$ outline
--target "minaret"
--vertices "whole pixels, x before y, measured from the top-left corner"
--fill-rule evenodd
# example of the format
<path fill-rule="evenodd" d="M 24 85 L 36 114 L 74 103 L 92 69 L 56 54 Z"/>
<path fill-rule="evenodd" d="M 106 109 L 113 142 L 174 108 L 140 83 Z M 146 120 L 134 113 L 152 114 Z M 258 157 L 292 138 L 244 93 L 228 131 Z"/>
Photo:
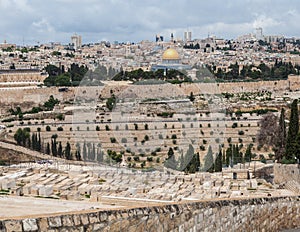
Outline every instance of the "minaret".
<path fill-rule="evenodd" d="M 172 32 L 171 35 L 171 42 L 174 42 L 174 37 Z"/>

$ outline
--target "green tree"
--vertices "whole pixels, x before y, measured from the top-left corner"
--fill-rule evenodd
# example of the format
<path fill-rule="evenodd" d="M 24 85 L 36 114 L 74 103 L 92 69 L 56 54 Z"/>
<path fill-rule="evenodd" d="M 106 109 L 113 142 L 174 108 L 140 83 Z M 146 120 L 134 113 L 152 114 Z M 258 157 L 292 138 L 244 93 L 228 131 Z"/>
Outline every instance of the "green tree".
<path fill-rule="evenodd" d="M 252 154 L 252 149 L 253 145 L 251 144 L 250 143 L 247 147 L 246 151 L 245 152 L 244 158 L 245 162 L 251 162 Z"/>
<path fill-rule="evenodd" d="M 53 95 L 50 95 L 50 96 L 47 102 L 44 103 L 44 107 L 48 110 L 53 110 L 54 106 L 59 103 L 59 100 L 58 99 L 54 99 Z"/>
<path fill-rule="evenodd" d="M 170 148 L 169 147 L 168 156 L 164 164 L 166 166 L 164 167 L 170 168 L 176 170 L 177 168 L 177 161 L 176 161 L 174 152 L 172 148 Z"/>
<path fill-rule="evenodd" d="M 59 143 L 57 153 L 58 156 L 61 157 L 62 157 L 63 153 L 62 143 L 60 141 Z"/>
<path fill-rule="evenodd" d="M 56 140 L 57 138 L 57 134 L 53 134 L 55 135 L 52 135 L 51 140 L 51 145 L 52 155 L 56 157 L 58 154 L 57 148 L 57 144 Z"/>
<path fill-rule="evenodd" d="M 106 103 L 106 107 L 111 111 L 112 111 L 116 104 L 116 98 L 114 94 L 113 93 L 111 97 L 107 99 Z"/>
<path fill-rule="evenodd" d="M 203 170 L 209 172 L 213 172 L 214 170 L 214 161 L 213 154 L 211 146 L 209 146 L 208 149 L 208 151 L 204 159 L 204 165 Z"/>
<path fill-rule="evenodd" d="M 299 130 L 299 124 L 298 105 L 298 100 L 296 99 L 292 102 L 291 106 L 291 110 L 289 126 L 286 144 L 285 155 L 285 159 L 291 161 L 295 160 L 296 151 L 295 149 L 297 141 L 296 138 L 298 134 Z"/>
<path fill-rule="evenodd" d="M 233 146 L 231 143 L 228 148 L 226 150 L 226 163 L 224 163 L 228 166 L 226 167 L 232 166 L 233 156 Z"/>
<path fill-rule="evenodd" d="M 277 131 L 277 135 L 275 139 L 275 147 L 274 145 L 275 159 L 276 159 L 280 162 L 284 156 L 286 143 L 286 130 L 285 115 L 285 111 L 282 107 L 281 111 L 278 128 Z"/>
<path fill-rule="evenodd" d="M 31 143 L 30 138 L 30 131 L 26 128 L 23 129 L 19 128 L 14 135 L 14 138 L 18 145 L 25 146 L 26 146 L 30 147 Z"/>
<path fill-rule="evenodd" d="M 50 152 L 50 146 L 49 142 L 47 142 L 46 149 L 45 153 L 49 155 L 50 155 L 51 150 Z"/>
<path fill-rule="evenodd" d="M 276 135 L 278 130 L 277 126 L 278 118 L 274 114 L 270 112 L 263 116 L 263 117 L 260 122 L 260 128 L 257 139 L 260 146 L 268 148 L 273 146 L 274 148 L 277 135 Z"/>
<path fill-rule="evenodd" d="M 72 160 L 71 147 L 69 142 L 67 142 L 66 146 L 64 151 L 65 157 L 67 160 Z"/>
<path fill-rule="evenodd" d="M 86 161 L 88 157 L 87 156 L 87 147 L 86 142 L 84 142 L 83 147 L 83 152 L 82 150 L 83 156 L 83 160 Z"/>
<path fill-rule="evenodd" d="M 215 167 L 215 172 L 222 172 L 222 160 L 223 154 L 222 156 L 222 151 L 223 150 L 219 149 L 219 154 L 218 152 L 217 156 L 215 160 L 215 162 L 214 169 Z"/>
<path fill-rule="evenodd" d="M 75 157 L 77 161 L 81 161 L 82 160 L 81 156 L 81 152 L 80 143 L 77 142 L 76 144 L 76 148 Z"/>
<path fill-rule="evenodd" d="M 189 100 L 192 102 L 194 102 L 195 98 L 193 92 L 190 92 Z"/>

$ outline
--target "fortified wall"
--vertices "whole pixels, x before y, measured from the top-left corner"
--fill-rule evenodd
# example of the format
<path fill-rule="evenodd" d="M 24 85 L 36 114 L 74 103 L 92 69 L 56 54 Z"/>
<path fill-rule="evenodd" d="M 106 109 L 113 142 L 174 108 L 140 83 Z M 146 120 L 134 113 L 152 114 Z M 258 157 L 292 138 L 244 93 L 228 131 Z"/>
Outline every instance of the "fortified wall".
<path fill-rule="evenodd" d="M 274 183 L 277 184 L 282 185 L 286 188 L 298 194 L 300 194 L 300 165 L 296 164 L 291 164 L 287 165 L 281 164 L 274 164 Z"/>
<path fill-rule="evenodd" d="M 111 90 L 117 95 L 128 87 L 123 83 L 120 84 L 116 83 L 107 86 L 85 87 L 76 87 L 78 88 L 71 87 L 66 91 L 60 92 L 58 87 L 29 89 L 0 89 L 0 104 L 17 104 L 26 102 L 36 104 L 42 103 L 48 100 L 49 96 L 52 95 L 60 100 L 65 100 L 72 99 L 80 93 L 83 96 L 85 92 L 90 96 L 95 96 L 96 100 L 101 93 L 103 97 L 110 97 Z M 245 92 L 270 91 L 272 92 L 277 91 L 295 91 L 300 90 L 300 76 L 290 75 L 287 80 L 269 81 L 247 82 L 214 83 L 191 83 L 193 84 L 185 83 L 180 86 L 180 91 L 186 95 L 189 95 L 191 91 L 195 94 L 209 94 L 226 93 L 224 92 L 233 93 Z"/>
<path fill-rule="evenodd" d="M 164 231 L 176 231 L 180 232 L 189 231 L 265 231 L 279 231 L 283 229 L 300 228 L 300 196 L 296 197 L 288 197 L 234 200 L 224 200 L 201 202 L 186 203 L 138 208 L 104 211 L 94 211 L 75 213 L 60 215 L 41 216 L 28 218 L 8 219 L 0 221 L 0 231 L 6 232 L 15 231 L 129 231 L 140 232 L 147 231 L 151 232 Z"/>
<path fill-rule="evenodd" d="M 205 83 L 183 84 L 181 86 L 188 95 L 191 91 L 195 94 L 218 94 L 227 92 L 230 93 L 252 92 L 263 91 L 268 91 L 272 92 L 279 91 L 295 91 L 300 90 L 300 76 L 296 75 L 290 75 L 287 80 L 268 81 L 246 82 L 237 82 L 215 83 Z"/>

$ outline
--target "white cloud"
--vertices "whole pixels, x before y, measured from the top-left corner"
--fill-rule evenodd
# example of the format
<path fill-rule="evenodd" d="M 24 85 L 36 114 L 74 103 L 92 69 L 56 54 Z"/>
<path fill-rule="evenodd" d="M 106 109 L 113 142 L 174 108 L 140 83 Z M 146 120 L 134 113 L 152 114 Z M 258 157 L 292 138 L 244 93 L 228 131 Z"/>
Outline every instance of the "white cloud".
<path fill-rule="evenodd" d="M 117 0 L 43 0 L 0 0 L 0 41 L 6 39 L 10 42 L 20 43 L 22 37 L 28 38 L 32 41 L 45 41 L 54 40 L 68 43 L 71 35 L 75 32 L 82 35 L 84 42 L 96 42 L 105 37 L 109 40 L 130 41 L 138 41 L 144 39 L 153 40 L 156 33 L 160 33 L 167 38 L 172 31 L 176 37 L 182 37 L 184 29 L 190 28 L 194 36 L 201 37 L 207 36 L 208 31 L 221 37 L 231 38 L 246 33 L 251 33 L 255 27 L 263 27 L 265 33 L 276 34 L 282 34 L 300 36 L 299 14 L 300 6 L 298 0 L 247 0 L 243 1 L 237 0 L 212 0 L 208 1 L 190 0 L 147 0 L 143 1 L 137 0 L 129 0 L 125 1 Z"/>
<path fill-rule="evenodd" d="M 38 32 L 39 33 L 53 33 L 55 30 L 54 29 L 48 21 L 44 18 L 42 18 L 42 19 L 36 22 L 33 22 L 32 24 L 32 28 L 33 30 Z"/>
<path fill-rule="evenodd" d="M 276 20 L 270 17 L 268 17 L 265 15 L 260 15 L 254 20 L 253 25 L 253 27 L 256 28 L 260 27 L 265 28 L 280 26 L 283 23 L 281 22 Z"/>

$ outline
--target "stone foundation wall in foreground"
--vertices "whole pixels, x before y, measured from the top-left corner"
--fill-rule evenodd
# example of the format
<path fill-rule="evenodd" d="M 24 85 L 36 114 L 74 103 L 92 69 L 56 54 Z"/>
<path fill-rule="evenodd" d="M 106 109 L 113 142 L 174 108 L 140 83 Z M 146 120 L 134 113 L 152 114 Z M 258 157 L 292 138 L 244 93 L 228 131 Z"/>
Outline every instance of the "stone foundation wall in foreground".
<path fill-rule="evenodd" d="M 201 202 L 186 203 L 139 208 L 104 211 L 95 211 L 76 213 L 72 213 L 65 215 L 61 215 L 43 216 L 34 218 L 14 219 L 0 220 L 0 231 L 6 232 L 11 231 L 111 231 L 154 231 L 176 231 L 180 232 L 191 231 L 252 231 L 278 231 L 283 229 L 300 228 L 300 196 L 298 197 L 258 198 L 253 199 L 237 200 L 224 200 Z"/>

